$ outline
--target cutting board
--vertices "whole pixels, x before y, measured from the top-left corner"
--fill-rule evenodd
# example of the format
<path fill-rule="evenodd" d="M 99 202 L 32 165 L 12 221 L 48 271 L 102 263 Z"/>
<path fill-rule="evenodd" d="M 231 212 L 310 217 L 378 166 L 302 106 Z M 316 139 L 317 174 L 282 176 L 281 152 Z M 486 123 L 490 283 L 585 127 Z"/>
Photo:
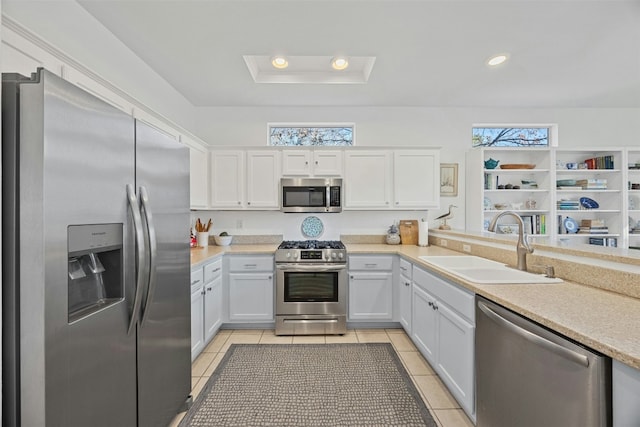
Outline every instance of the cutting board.
<path fill-rule="evenodd" d="M 401 239 L 401 244 L 406 245 L 418 245 L 418 236 L 419 232 L 418 227 L 418 220 L 401 220 L 399 227 Z"/>

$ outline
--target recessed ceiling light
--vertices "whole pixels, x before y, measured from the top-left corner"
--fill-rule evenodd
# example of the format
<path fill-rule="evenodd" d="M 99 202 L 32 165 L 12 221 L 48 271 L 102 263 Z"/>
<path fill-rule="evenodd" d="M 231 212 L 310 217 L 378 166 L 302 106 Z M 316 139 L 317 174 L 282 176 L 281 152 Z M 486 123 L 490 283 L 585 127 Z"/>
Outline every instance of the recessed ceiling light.
<path fill-rule="evenodd" d="M 503 54 L 499 54 L 501 55 L 496 55 L 492 57 L 487 60 L 487 65 L 494 67 L 503 63 L 508 59 L 507 55 Z"/>
<path fill-rule="evenodd" d="M 288 67 L 288 62 L 286 58 L 287 57 L 279 56 L 275 56 L 277 57 L 273 57 L 271 62 L 274 68 L 280 69 L 284 69 Z"/>
<path fill-rule="evenodd" d="M 334 57 L 331 62 L 332 67 L 336 70 L 342 70 L 346 69 L 349 65 L 347 58 L 341 57 Z"/>

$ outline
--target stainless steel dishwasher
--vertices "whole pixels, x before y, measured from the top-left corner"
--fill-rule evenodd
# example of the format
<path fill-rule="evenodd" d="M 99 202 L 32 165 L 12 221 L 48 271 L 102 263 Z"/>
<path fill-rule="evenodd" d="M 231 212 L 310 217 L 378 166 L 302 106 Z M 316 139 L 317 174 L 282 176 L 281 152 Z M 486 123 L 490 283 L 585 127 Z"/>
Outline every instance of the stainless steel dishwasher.
<path fill-rule="evenodd" d="M 476 371 L 477 427 L 571 427 L 612 426 L 611 400 L 611 359 L 557 334 L 480 296 L 476 296 Z"/>

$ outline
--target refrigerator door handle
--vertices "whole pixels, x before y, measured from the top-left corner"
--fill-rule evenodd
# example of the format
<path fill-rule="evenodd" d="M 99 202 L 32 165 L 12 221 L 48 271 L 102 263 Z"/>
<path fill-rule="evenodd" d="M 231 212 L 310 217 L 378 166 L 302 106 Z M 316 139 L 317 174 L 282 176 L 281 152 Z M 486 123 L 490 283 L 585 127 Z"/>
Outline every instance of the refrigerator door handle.
<path fill-rule="evenodd" d="M 147 226 L 149 247 L 149 272 L 148 279 L 147 294 L 142 315 L 141 327 L 144 327 L 144 324 L 147 317 L 148 308 L 150 306 L 156 286 L 157 262 L 157 239 L 152 214 L 149 205 L 149 200 L 147 191 L 145 187 L 141 186 L 139 189 L 142 207 L 145 217 L 145 221 Z"/>
<path fill-rule="evenodd" d="M 490 319 L 506 328 L 515 334 L 525 339 L 562 357 L 585 367 L 589 367 L 589 360 L 586 356 L 548 340 L 543 337 L 533 333 L 511 322 L 498 314 L 482 302 L 478 302 L 478 308 L 487 315 Z"/>
<path fill-rule="evenodd" d="M 137 270 L 135 296 L 128 329 L 130 335 L 139 317 L 139 313 L 142 300 L 142 293 L 145 283 L 145 278 L 148 277 L 147 264 L 146 260 L 147 256 L 146 244 L 143 229 L 141 212 L 138 203 L 137 197 L 132 186 L 128 183 L 126 187 L 128 203 L 132 214 L 136 238 Z"/>

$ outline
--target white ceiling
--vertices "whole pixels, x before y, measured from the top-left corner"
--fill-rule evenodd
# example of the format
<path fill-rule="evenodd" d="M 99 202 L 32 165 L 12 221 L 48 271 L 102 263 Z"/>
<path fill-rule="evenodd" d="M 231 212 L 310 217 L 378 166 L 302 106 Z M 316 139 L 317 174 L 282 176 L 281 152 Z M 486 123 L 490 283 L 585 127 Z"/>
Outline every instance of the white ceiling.
<path fill-rule="evenodd" d="M 553 0 L 469 0 L 225 0 L 191 1 L 145 0 L 113 1 L 90 0 L 78 2 L 195 106 L 415 106 L 440 107 L 640 107 L 640 0 Z M 335 85 L 283 84 L 254 83 L 242 55 L 275 55 L 330 55 L 375 56 L 376 61 L 368 83 Z M 510 53 L 509 63 L 489 70 L 484 64 L 489 56 L 503 52 Z"/>

